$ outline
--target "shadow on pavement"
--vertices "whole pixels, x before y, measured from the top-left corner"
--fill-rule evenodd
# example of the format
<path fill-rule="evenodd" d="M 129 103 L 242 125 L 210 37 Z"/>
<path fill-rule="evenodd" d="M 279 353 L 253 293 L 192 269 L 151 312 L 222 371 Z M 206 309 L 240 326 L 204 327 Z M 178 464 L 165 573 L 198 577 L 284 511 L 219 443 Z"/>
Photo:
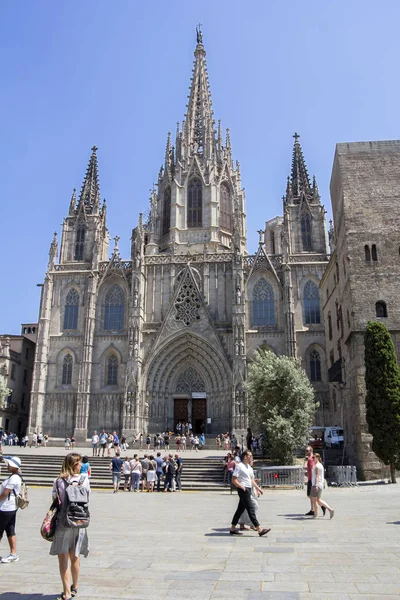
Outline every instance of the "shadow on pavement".
<path fill-rule="evenodd" d="M 393 522 L 387 522 L 386 524 L 400 525 L 400 521 L 395 521 Z M 1 599 L 1 595 L 0 597 Z"/>
<path fill-rule="evenodd" d="M 40 593 L 25 593 L 9 592 L 0 593 L 0 600 L 54 600 L 55 594 L 50 595 L 46 594 L 44 595 Z"/>

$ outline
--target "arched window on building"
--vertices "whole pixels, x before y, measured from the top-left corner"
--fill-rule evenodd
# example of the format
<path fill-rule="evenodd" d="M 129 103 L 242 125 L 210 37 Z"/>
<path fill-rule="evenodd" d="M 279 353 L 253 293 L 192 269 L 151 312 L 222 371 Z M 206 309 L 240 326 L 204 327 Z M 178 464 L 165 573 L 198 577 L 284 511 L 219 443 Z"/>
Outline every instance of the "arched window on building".
<path fill-rule="evenodd" d="M 107 361 L 107 385 L 118 385 L 118 358 L 114 355 L 110 355 Z"/>
<path fill-rule="evenodd" d="M 232 217 L 231 196 L 229 188 L 226 183 L 222 183 L 220 189 L 220 227 L 228 231 L 232 231 Z"/>
<path fill-rule="evenodd" d="M 68 354 L 64 357 L 62 367 L 62 385 L 71 385 L 72 381 L 72 376 L 73 358 L 71 354 Z"/>
<path fill-rule="evenodd" d="M 64 330 L 72 330 L 77 329 L 78 325 L 79 303 L 80 300 L 78 292 L 73 288 L 68 292 L 65 303 L 64 318 Z"/>
<path fill-rule="evenodd" d="M 314 349 L 310 354 L 309 362 L 310 374 L 310 380 L 313 382 L 317 382 L 321 381 L 321 363 L 320 354 Z"/>
<path fill-rule="evenodd" d="M 124 315 L 125 297 L 120 285 L 113 285 L 108 291 L 105 296 L 104 319 L 104 330 L 120 331 L 124 329 Z"/>
<path fill-rule="evenodd" d="M 365 256 L 365 260 L 366 262 L 370 262 L 371 260 L 371 255 L 369 245 L 365 245 L 364 250 Z"/>
<path fill-rule="evenodd" d="M 375 244 L 373 244 L 371 248 L 371 254 L 373 262 L 378 260 L 377 253 L 377 248 Z"/>
<path fill-rule="evenodd" d="M 304 287 L 304 291 L 303 295 L 304 299 L 304 306 L 305 324 L 320 324 L 320 309 L 319 290 L 316 284 L 312 281 L 308 281 Z"/>
<path fill-rule="evenodd" d="M 302 243 L 303 251 L 307 252 L 312 250 L 311 222 L 310 214 L 303 214 L 301 218 L 301 229 Z"/>
<path fill-rule="evenodd" d="M 193 179 L 189 182 L 188 189 L 188 195 L 187 218 L 187 227 L 190 228 L 202 227 L 202 183 L 200 179 Z"/>
<path fill-rule="evenodd" d="M 385 302 L 383 301 L 380 301 L 376 302 L 376 317 L 381 318 L 386 318 L 388 315 L 387 310 L 387 306 Z"/>
<path fill-rule="evenodd" d="M 80 261 L 84 260 L 84 244 L 85 234 L 86 228 L 84 223 L 80 223 L 77 228 L 76 233 L 76 237 L 75 250 L 74 259 Z"/>
<path fill-rule="evenodd" d="M 274 294 L 272 286 L 264 278 L 260 278 L 254 286 L 252 303 L 253 311 L 253 326 L 274 326 L 276 322 L 275 319 L 275 309 Z"/>
<path fill-rule="evenodd" d="M 162 235 L 167 235 L 170 229 L 171 205 L 171 187 L 169 186 L 164 190 L 163 203 L 163 207 L 162 230 Z"/>

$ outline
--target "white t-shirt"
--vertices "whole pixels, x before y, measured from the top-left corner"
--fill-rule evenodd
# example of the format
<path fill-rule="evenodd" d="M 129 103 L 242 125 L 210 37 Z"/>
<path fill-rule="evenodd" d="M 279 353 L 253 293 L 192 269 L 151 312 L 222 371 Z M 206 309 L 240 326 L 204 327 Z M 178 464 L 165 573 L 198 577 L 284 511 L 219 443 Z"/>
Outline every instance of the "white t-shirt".
<path fill-rule="evenodd" d="M 0 487 L 0 495 L 2 495 L 6 488 L 11 491 L 5 499 L 0 502 L 0 511 L 14 511 L 17 509 L 15 499 L 16 498 L 15 494 L 18 495 L 20 491 L 21 487 L 21 480 L 20 476 L 14 473 L 9 477 L 3 481 Z"/>
<path fill-rule="evenodd" d="M 233 476 L 238 478 L 239 483 L 246 488 L 252 488 L 252 478 L 254 478 L 254 473 L 252 467 L 249 465 L 241 462 L 236 464 L 233 474 Z"/>
<path fill-rule="evenodd" d="M 92 437 L 92 444 L 97 444 L 99 441 L 99 436 L 96 434 L 95 433 Z"/>
<path fill-rule="evenodd" d="M 124 475 L 129 475 L 131 473 L 131 469 L 130 462 L 128 461 L 124 461 L 123 466 L 123 471 Z"/>
<path fill-rule="evenodd" d="M 312 486 L 316 486 L 317 474 L 318 472 L 318 487 L 319 489 L 323 489 L 324 483 L 324 468 L 322 464 L 317 462 L 312 471 Z"/>

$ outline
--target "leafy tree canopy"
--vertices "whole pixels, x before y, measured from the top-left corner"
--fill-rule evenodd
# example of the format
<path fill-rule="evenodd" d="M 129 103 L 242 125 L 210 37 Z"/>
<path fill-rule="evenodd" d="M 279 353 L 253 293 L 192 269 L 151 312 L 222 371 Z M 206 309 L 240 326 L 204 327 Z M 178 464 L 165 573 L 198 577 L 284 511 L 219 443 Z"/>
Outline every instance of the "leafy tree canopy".
<path fill-rule="evenodd" d="M 314 398 L 314 390 L 305 372 L 301 367 L 298 360 L 287 356 L 277 356 L 272 352 L 259 349 L 255 354 L 254 359 L 249 365 L 247 385 L 249 396 L 249 414 L 251 423 L 254 428 L 265 432 L 267 446 L 275 458 L 285 465 L 293 464 L 293 453 L 295 449 L 306 444 L 308 436 L 308 431 L 313 422 L 315 411 L 318 406 Z"/>

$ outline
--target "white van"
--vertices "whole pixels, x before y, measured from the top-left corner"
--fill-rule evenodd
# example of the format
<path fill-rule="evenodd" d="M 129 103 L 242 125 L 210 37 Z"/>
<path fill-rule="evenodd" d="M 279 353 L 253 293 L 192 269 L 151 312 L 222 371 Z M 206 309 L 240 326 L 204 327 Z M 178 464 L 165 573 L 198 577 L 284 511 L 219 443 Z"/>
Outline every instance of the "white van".
<path fill-rule="evenodd" d="M 344 442 L 344 430 L 339 427 L 326 427 L 324 431 L 324 444 L 326 448 L 343 448 Z"/>

